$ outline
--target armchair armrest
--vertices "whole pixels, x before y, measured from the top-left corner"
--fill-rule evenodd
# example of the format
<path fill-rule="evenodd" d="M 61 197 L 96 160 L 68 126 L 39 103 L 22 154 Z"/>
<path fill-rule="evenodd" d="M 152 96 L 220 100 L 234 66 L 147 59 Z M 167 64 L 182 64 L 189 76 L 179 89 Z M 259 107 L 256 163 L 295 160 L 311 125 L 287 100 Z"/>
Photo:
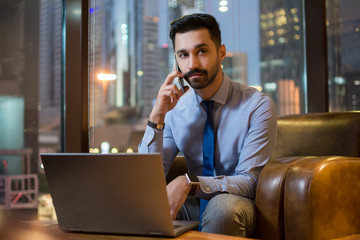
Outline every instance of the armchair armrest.
<path fill-rule="evenodd" d="M 360 158 L 352 157 L 345 157 L 323 156 L 321 157 L 292 157 L 273 160 L 266 165 L 260 175 L 257 188 L 257 196 L 256 200 L 257 212 L 257 237 L 263 239 L 330 239 L 360 233 L 360 181 Z"/>
<path fill-rule="evenodd" d="M 360 158 L 352 157 L 310 157 L 296 162 L 288 172 L 284 188 L 284 207 L 285 237 L 291 239 L 328 239 L 347 236 L 360 233 Z"/>
<path fill-rule="evenodd" d="M 256 230 L 256 237 L 260 239 L 285 239 L 284 232 L 284 204 L 283 200 L 284 196 L 284 189 L 285 181 L 288 171 L 295 163 L 304 157 L 288 157 L 286 158 L 274 159 L 265 165 L 259 177 L 257 186 L 256 199 L 257 219 Z"/>

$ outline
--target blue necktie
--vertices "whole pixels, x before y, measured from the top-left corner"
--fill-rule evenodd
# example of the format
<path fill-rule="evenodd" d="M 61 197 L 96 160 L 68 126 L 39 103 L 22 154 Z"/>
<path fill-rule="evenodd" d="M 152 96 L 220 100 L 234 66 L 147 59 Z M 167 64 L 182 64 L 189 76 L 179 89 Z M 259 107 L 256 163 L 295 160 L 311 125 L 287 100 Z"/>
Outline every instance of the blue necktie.
<path fill-rule="evenodd" d="M 212 114 L 214 103 L 214 101 L 210 100 L 208 101 L 204 101 L 203 103 L 207 113 L 207 118 L 206 123 L 204 128 L 203 145 L 203 173 L 202 171 L 203 176 L 214 176 L 214 147 L 215 145 L 214 126 Z M 200 222 L 202 222 L 202 215 L 208 203 L 208 200 L 202 199 L 200 199 Z M 201 231 L 201 226 L 200 229 Z"/>

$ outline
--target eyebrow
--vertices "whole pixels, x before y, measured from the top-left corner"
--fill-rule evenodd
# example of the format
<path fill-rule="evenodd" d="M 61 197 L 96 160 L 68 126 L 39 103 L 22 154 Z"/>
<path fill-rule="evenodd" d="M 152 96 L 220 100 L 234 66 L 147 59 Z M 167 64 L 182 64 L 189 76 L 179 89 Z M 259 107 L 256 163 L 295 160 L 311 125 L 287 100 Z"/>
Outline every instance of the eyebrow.
<path fill-rule="evenodd" d="M 204 47 L 209 47 L 209 44 L 205 43 L 201 43 L 196 45 L 195 44 L 194 49 L 196 49 Z M 177 54 L 187 52 L 187 50 L 185 49 L 180 49 L 176 52 Z"/>

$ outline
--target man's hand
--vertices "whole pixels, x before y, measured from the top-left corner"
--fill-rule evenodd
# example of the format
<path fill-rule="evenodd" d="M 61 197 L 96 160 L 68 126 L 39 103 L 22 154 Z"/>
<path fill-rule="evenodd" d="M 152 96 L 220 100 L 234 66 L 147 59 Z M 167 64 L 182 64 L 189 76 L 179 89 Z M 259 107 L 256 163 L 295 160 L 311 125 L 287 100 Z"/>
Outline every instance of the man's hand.
<path fill-rule="evenodd" d="M 176 105 L 179 99 L 184 93 L 180 90 L 178 89 L 176 85 L 172 84 L 175 77 L 183 77 L 183 74 L 179 72 L 174 68 L 174 70 L 169 74 L 159 90 L 157 98 L 153 109 L 150 115 L 149 120 L 156 123 L 162 123 L 164 122 L 165 114 L 169 111 L 173 109 Z M 185 92 L 190 88 L 186 87 L 185 87 Z"/>
<path fill-rule="evenodd" d="M 170 208 L 170 210 L 171 216 L 173 220 L 175 219 L 178 212 L 184 203 L 191 189 L 191 186 L 186 179 L 187 178 L 183 175 L 178 177 L 172 181 L 167 185 L 167 192 Z"/>

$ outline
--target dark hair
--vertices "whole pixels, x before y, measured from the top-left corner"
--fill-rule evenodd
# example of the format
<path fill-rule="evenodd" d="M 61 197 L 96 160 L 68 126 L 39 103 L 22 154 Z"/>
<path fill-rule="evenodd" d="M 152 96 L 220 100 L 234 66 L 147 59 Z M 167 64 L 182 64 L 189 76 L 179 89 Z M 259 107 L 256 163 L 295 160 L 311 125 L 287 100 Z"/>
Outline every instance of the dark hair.
<path fill-rule="evenodd" d="M 177 19 L 170 23 L 170 29 L 169 36 L 172 41 L 174 49 L 175 47 L 175 35 L 178 33 L 185 33 L 189 31 L 196 30 L 200 30 L 198 29 L 204 28 L 208 29 L 211 38 L 218 48 L 221 44 L 221 31 L 218 23 L 214 17 L 208 14 L 202 13 L 194 13 L 196 14 L 186 15 L 178 19 Z"/>

